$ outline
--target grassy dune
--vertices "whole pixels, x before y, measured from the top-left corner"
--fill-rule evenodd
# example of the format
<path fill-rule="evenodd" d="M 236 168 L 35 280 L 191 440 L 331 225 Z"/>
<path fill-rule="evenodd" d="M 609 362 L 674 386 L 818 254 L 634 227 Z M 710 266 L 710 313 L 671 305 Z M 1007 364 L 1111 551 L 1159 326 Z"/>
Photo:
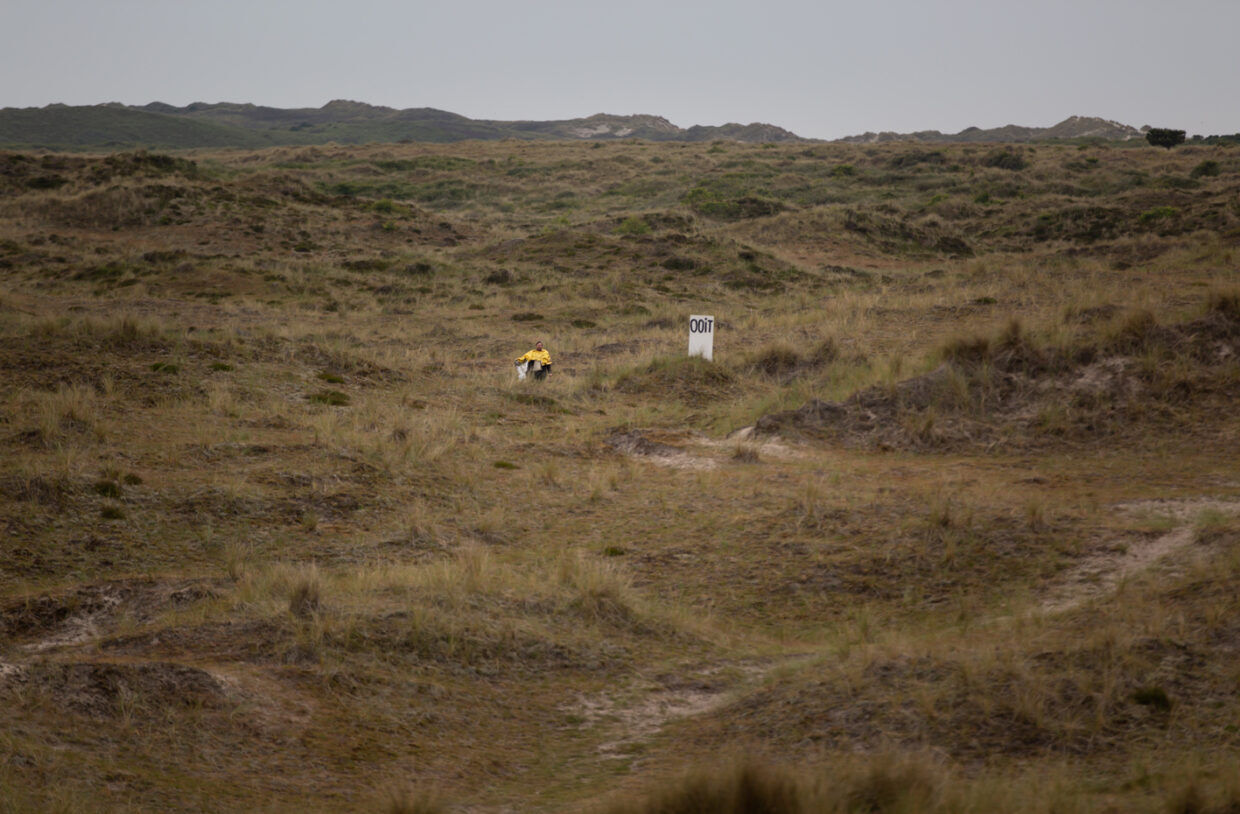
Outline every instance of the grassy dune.
<path fill-rule="evenodd" d="M 575 811 L 1232 811 L 1239 805 L 1240 353 L 1240 155 L 1234 147 L 994 146 L 653 144 L 506 142 L 79 156 L 0 152 L 0 811 L 188 810 Z M 688 313 L 716 315 L 715 364 L 684 359 Z M 555 361 L 546 383 L 517 383 L 511 362 L 541 338 Z"/>

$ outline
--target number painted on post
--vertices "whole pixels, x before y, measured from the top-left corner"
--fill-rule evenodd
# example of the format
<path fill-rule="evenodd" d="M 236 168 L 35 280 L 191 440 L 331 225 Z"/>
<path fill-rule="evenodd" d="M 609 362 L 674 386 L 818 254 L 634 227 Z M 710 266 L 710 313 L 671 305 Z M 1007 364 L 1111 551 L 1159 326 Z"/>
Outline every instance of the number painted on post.
<path fill-rule="evenodd" d="M 690 357 L 701 357 L 709 361 L 713 360 L 714 315 L 690 314 L 690 329 L 688 351 Z"/>

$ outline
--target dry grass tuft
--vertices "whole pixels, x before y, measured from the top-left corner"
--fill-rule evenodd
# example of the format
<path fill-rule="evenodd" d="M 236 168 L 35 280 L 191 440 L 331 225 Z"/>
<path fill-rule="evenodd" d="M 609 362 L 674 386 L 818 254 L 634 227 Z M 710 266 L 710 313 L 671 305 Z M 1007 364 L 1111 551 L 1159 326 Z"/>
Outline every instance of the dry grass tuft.
<path fill-rule="evenodd" d="M 800 814 L 809 810 L 805 793 L 796 778 L 787 771 L 752 762 L 738 762 L 723 768 L 689 774 L 639 802 L 620 803 L 606 809 L 607 814 L 752 814 L 757 811 L 766 814 Z"/>
<path fill-rule="evenodd" d="M 605 810 L 610 814 L 781 814 L 851 814 L 855 812 L 889 812 L 893 814 L 960 810 L 945 803 L 951 775 L 931 758 L 923 755 L 883 752 L 835 762 L 829 773 L 777 767 L 751 760 L 738 760 L 725 767 L 689 773 L 643 800 L 618 803 Z"/>
<path fill-rule="evenodd" d="M 760 462 L 760 456 L 758 448 L 754 444 L 738 443 L 733 449 L 731 459 L 738 463 L 750 464 Z"/>
<path fill-rule="evenodd" d="M 618 566 L 611 562 L 600 561 L 580 551 L 566 551 L 561 556 L 557 569 L 559 582 L 571 591 L 568 605 L 576 613 L 593 623 L 603 622 L 611 624 L 628 623 L 636 618 L 632 587 L 629 579 Z"/>
<path fill-rule="evenodd" d="M 1221 316 L 1235 326 L 1240 326 L 1240 291 L 1213 291 L 1210 295 L 1207 305 L 1207 313 Z"/>
<path fill-rule="evenodd" d="M 706 405 L 723 399 L 738 391 L 737 378 L 726 367 L 708 362 L 700 358 L 664 358 L 654 360 L 644 367 L 623 373 L 616 381 L 615 388 L 621 392 L 636 395 L 657 395 L 662 398 L 673 397 L 692 405 Z"/>
<path fill-rule="evenodd" d="M 446 814 L 449 810 L 441 795 L 436 793 L 412 789 L 393 789 L 386 794 L 383 803 L 383 811 L 387 814 Z"/>
<path fill-rule="evenodd" d="M 321 608 L 321 581 L 316 567 L 303 568 L 303 574 L 293 583 L 289 598 L 289 612 L 296 617 L 304 619 L 318 613 Z"/>

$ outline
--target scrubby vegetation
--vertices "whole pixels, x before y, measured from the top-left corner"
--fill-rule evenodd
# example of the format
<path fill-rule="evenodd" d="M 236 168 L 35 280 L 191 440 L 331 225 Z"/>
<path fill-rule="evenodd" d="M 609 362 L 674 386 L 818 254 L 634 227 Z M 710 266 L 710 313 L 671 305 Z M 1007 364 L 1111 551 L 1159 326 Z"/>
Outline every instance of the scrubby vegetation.
<path fill-rule="evenodd" d="M 775 811 L 1230 811 L 1236 806 L 1240 461 L 1240 156 L 1233 145 L 987 145 L 654 143 L 632 140 L 603 143 L 471 142 L 95 156 L 0 152 L 0 810 Z M 685 358 L 689 314 L 715 315 L 715 362 Z M 542 339 L 555 361 L 547 381 L 517 383 L 511 362 Z"/>

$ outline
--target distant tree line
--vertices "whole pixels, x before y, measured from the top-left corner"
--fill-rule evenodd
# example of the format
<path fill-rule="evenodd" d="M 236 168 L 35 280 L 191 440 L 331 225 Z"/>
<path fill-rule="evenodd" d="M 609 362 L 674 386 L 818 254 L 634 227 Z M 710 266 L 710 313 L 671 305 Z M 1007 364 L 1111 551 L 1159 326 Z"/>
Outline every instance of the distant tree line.
<path fill-rule="evenodd" d="M 1195 135 L 1190 138 L 1189 142 L 1195 145 L 1225 145 L 1240 144 L 1240 133 L 1228 135 L 1213 135 L 1207 136 Z"/>
<path fill-rule="evenodd" d="M 1240 133 L 1229 135 L 1213 135 L 1207 136 L 1195 135 L 1190 138 L 1186 139 L 1186 132 L 1182 130 L 1166 128 L 1151 128 L 1146 133 L 1146 139 L 1149 144 L 1169 149 L 1187 141 L 1195 145 L 1225 145 L 1240 144 Z"/>

